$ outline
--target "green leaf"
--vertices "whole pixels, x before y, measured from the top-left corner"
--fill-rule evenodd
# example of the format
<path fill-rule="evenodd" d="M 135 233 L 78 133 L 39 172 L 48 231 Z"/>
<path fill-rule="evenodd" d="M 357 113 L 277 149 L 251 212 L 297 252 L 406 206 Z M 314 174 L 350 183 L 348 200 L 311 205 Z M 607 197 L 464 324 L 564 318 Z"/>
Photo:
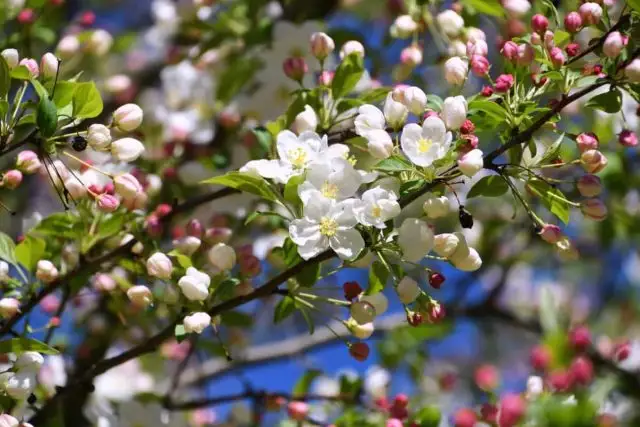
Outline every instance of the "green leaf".
<path fill-rule="evenodd" d="M 259 67 L 255 59 L 250 59 L 241 58 L 232 62 L 221 75 L 217 87 L 216 99 L 223 103 L 226 103 L 232 99 L 242 88 L 246 83 L 250 81 L 255 72 Z"/>
<path fill-rule="evenodd" d="M 270 132 L 265 128 L 256 128 L 252 130 L 252 131 L 261 149 L 266 153 L 270 152 L 274 142 L 273 137 Z"/>
<path fill-rule="evenodd" d="M 626 2 L 631 8 L 640 13 L 640 0 L 627 0 Z"/>
<path fill-rule="evenodd" d="M 47 90 L 39 81 L 35 79 L 31 79 L 31 83 L 35 90 L 38 95 L 39 99 L 49 98 L 49 95 Z"/>
<path fill-rule="evenodd" d="M 306 371 L 304 375 L 300 378 L 294 387 L 292 393 L 292 398 L 299 398 L 305 396 L 309 391 L 313 381 L 317 378 L 322 375 L 322 371 L 317 369 L 311 369 Z"/>
<path fill-rule="evenodd" d="M 63 82 L 58 82 L 55 87 L 55 90 L 52 90 L 53 96 L 53 101 L 57 107 L 61 108 L 68 105 L 72 103 L 75 92 L 76 91 L 77 83 L 65 81 Z"/>
<path fill-rule="evenodd" d="M 60 353 L 57 350 L 42 342 L 35 339 L 22 337 L 18 337 L 0 342 L 0 354 L 15 353 L 13 354 L 19 355 L 28 351 L 33 351 L 47 355 L 56 355 Z"/>
<path fill-rule="evenodd" d="M 15 252 L 16 260 L 21 264 L 30 272 L 36 271 L 35 270 L 37 263 L 43 256 L 45 252 L 46 243 L 43 239 L 34 237 L 29 235 L 20 243 L 16 247 Z"/>
<path fill-rule="evenodd" d="M 285 200 L 297 206 L 303 204 L 298 194 L 298 188 L 305 180 L 305 174 L 295 176 L 291 177 L 285 186 L 284 191 L 284 196 Z"/>
<path fill-rule="evenodd" d="M 22 65 L 19 65 L 11 71 L 11 78 L 17 79 L 20 80 L 30 80 L 32 76 L 29 70 L 26 66 Z"/>
<path fill-rule="evenodd" d="M 314 264 L 304 267 L 300 273 L 296 274 L 295 279 L 301 286 L 306 287 L 312 287 L 317 281 L 319 277 L 320 273 L 320 263 L 314 263 Z"/>
<path fill-rule="evenodd" d="M 611 114 L 619 112 L 621 108 L 622 104 L 622 95 L 618 88 L 610 91 L 600 94 L 592 98 L 587 102 L 585 106 L 603 111 Z"/>
<path fill-rule="evenodd" d="M 379 162 L 373 167 L 374 169 L 386 172 L 397 172 L 410 171 L 414 169 L 411 163 L 405 159 L 401 157 L 397 156 L 392 156 Z"/>
<path fill-rule="evenodd" d="M 16 257 L 15 252 L 16 247 L 14 242 L 12 238 L 4 233 L 0 232 L 0 258 L 5 260 L 5 261 L 14 265 L 17 265 Z"/>
<path fill-rule="evenodd" d="M 279 213 L 267 211 L 255 211 L 250 214 L 246 219 L 244 225 L 247 225 L 255 220 L 260 217 L 269 216 L 276 217 L 281 219 L 286 222 L 290 220 Z"/>
<path fill-rule="evenodd" d="M 295 310 L 295 301 L 290 296 L 286 296 L 281 300 L 279 301 L 275 308 L 274 313 L 274 318 L 273 320 L 275 324 L 279 323 L 292 314 Z"/>
<path fill-rule="evenodd" d="M 79 118 L 95 118 L 103 111 L 103 102 L 100 94 L 94 82 L 87 82 L 85 83 L 78 83 L 72 98 L 73 106 L 73 116 Z"/>
<path fill-rule="evenodd" d="M 311 335 L 313 335 L 315 330 L 315 326 L 313 320 L 310 315 L 308 310 L 304 305 L 303 307 L 302 305 L 298 307 L 300 312 L 302 315 L 308 327 L 310 336 Z"/>
<path fill-rule="evenodd" d="M 427 98 L 427 108 L 439 112 L 441 111 L 443 106 L 444 102 L 441 97 L 438 96 L 433 94 L 430 94 Z"/>
<path fill-rule="evenodd" d="M 234 326 L 238 327 L 245 328 L 249 327 L 253 325 L 253 319 L 251 315 L 238 311 L 226 311 L 221 314 L 221 323 L 228 326 Z"/>
<path fill-rule="evenodd" d="M 564 45 L 565 43 L 571 39 L 571 34 L 567 32 L 562 30 L 556 29 L 554 32 L 554 41 L 555 45 L 560 46 Z"/>
<path fill-rule="evenodd" d="M 540 198 L 545 207 L 552 213 L 557 216 L 560 220 L 566 224 L 569 222 L 570 210 L 570 205 L 562 199 L 567 199 L 561 191 L 556 188 L 552 187 L 547 183 L 541 179 L 533 178 L 526 183 L 528 187 L 533 194 Z"/>
<path fill-rule="evenodd" d="M 39 101 L 36 118 L 36 122 L 42 136 L 48 138 L 54 135 L 57 130 L 57 118 L 58 118 L 56 106 L 53 101 L 49 99 L 45 96 Z"/>
<path fill-rule="evenodd" d="M 544 331 L 548 333 L 558 330 L 559 326 L 559 322 L 557 316 L 557 309 L 553 293 L 548 286 L 542 286 L 540 291 L 539 312 L 540 323 Z"/>
<path fill-rule="evenodd" d="M 480 14 L 485 14 L 497 17 L 502 17 L 504 14 L 504 9 L 501 5 L 497 0 L 463 0 L 462 3 L 469 8 Z"/>
<path fill-rule="evenodd" d="M 469 103 L 469 113 L 471 114 L 474 112 L 482 113 L 498 122 L 502 122 L 506 119 L 507 115 L 507 111 L 501 106 L 495 102 L 489 101 L 484 99 L 476 98 Z"/>
<path fill-rule="evenodd" d="M 168 256 L 174 257 L 182 268 L 186 270 L 188 268 L 193 266 L 192 261 L 190 257 L 175 250 L 172 250 L 172 251 L 168 253 Z"/>
<path fill-rule="evenodd" d="M 550 9 L 553 14 L 555 22 L 557 27 L 561 27 L 561 22 L 559 13 L 555 6 L 551 0 L 542 0 L 542 3 L 549 9 Z M 564 31 L 555 29 L 557 30 L 554 31 L 556 38 L 558 34 L 564 32 Z M 549 16 L 548 11 L 545 16 Z M 558 44 L 557 40 L 555 44 Z M 567 40 L 569 37 L 568 35 Z"/>
<path fill-rule="evenodd" d="M 482 178 L 476 182 L 467 195 L 467 198 L 478 197 L 476 196 L 494 197 L 498 197 L 504 194 L 508 191 L 508 185 L 502 177 L 498 175 L 490 175 Z"/>
<path fill-rule="evenodd" d="M 186 337 L 187 339 L 187 334 L 186 332 L 183 324 L 178 324 L 177 326 L 176 324 L 174 331 L 174 335 L 176 339 L 178 342 L 182 342 Z"/>
<path fill-rule="evenodd" d="M 364 92 L 359 96 L 359 100 L 366 104 L 374 104 L 382 101 L 386 98 L 388 94 L 393 88 L 387 87 L 379 87 L 377 88 L 368 90 Z"/>
<path fill-rule="evenodd" d="M 364 72 L 364 62 L 362 57 L 356 53 L 352 53 L 343 59 L 341 63 L 336 70 L 332 83 L 332 95 L 334 99 L 338 99 L 348 94 L 354 89 Z"/>
<path fill-rule="evenodd" d="M 221 185 L 260 196 L 269 201 L 278 201 L 278 195 L 265 179 L 250 174 L 233 171 L 226 174 L 208 179 L 202 182 L 204 184 L 214 184 Z"/>
<path fill-rule="evenodd" d="M 83 234 L 82 227 L 78 227 L 79 217 L 71 212 L 61 212 L 52 214 L 43 219 L 35 228 L 31 230 L 30 234 L 36 234 L 42 236 L 52 236 L 68 238 L 76 238 Z"/>
<path fill-rule="evenodd" d="M 384 288 L 389 276 L 389 272 L 385 266 L 379 261 L 374 261 L 369 272 L 369 278 L 368 287 L 365 292 L 365 295 L 372 295 L 381 292 Z"/>
<path fill-rule="evenodd" d="M 4 58 L 0 56 L 0 98 L 4 98 L 8 93 L 10 89 L 11 85 L 11 75 L 10 70 Z"/>

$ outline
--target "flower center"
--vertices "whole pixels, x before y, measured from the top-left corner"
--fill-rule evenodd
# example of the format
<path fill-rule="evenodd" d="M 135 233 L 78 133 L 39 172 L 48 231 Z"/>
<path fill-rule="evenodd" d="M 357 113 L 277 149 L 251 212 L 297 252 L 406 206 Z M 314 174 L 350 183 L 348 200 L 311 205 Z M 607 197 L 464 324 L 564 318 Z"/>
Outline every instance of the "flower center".
<path fill-rule="evenodd" d="M 375 218 L 380 218 L 382 214 L 382 210 L 378 205 L 374 205 L 371 210 L 371 215 Z"/>
<path fill-rule="evenodd" d="M 321 234 L 325 236 L 330 237 L 334 236 L 337 232 L 338 227 L 338 223 L 333 219 L 327 217 L 323 217 L 320 221 L 319 229 Z"/>
<path fill-rule="evenodd" d="M 300 169 L 304 168 L 306 164 L 307 160 L 307 151 L 300 147 L 295 149 L 289 150 L 288 155 L 290 161 L 293 166 Z"/>
<path fill-rule="evenodd" d="M 420 153 L 424 153 L 430 150 L 431 146 L 433 145 L 433 141 L 431 139 L 425 138 L 420 138 L 417 143 L 417 148 Z"/>
<path fill-rule="evenodd" d="M 325 181 L 321 188 L 321 192 L 326 198 L 335 199 L 337 198 L 338 192 L 338 186 L 335 184 Z"/>

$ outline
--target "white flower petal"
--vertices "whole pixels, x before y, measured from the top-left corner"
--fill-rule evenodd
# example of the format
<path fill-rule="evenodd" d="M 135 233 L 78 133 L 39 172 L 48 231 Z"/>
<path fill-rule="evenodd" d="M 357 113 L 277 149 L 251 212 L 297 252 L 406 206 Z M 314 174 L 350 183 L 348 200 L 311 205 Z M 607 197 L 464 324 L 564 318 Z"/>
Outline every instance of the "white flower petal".
<path fill-rule="evenodd" d="M 348 260 L 353 259 L 364 249 L 365 245 L 364 239 L 356 229 L 350 229 L 348 230 L 341 230 L 334 236 L 330 239 L 330 246 L 338 255 L 342 259 Z"/>

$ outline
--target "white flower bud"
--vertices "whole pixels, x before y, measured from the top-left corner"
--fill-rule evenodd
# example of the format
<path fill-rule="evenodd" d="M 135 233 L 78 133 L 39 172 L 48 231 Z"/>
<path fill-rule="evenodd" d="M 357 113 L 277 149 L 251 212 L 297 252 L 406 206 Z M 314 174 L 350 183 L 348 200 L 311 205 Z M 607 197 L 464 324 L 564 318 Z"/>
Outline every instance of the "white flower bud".
<path fill-rule="evenodd" d="M 36 373 L 28 371 L 18 372 L 15 375 L 8 379 L 5 390 L 9 396 L 19 401 L 24 400 L 32 393 L 36 385 Z"/>
<path fill-rule="evenodd" d="M 640 83 L 640 59 L 636 58 L 627 65 L 624 70 L 625 75 L 631 82 L 636 83 Z"/>
<path fill-rule="evenodd" d="M 153 297 L 152 293 L 148 287 L 143 285 L 135 285 L 127 290 L 127 296 L 131 302 L 135 305 L 139 307 L 146 307 L 150 305 L 153 301 Z"/>
<path fill-rule="evenodd" d="M 61 58 L 65 60 L 69 59 L 76 55 L 80 47 L 80 43 L 78 39 L 75 35 L 67 35 L 62 38 L 59 42 L 56 51 Z"/>
<path fill-rule="evenodd" d="M 474 176 L 478 172 L 482 169 L 484 164 L 483 153 L 480 149 L 474 149 L 469 152 L 464 154 L 458 161 L 458 166 L 460 170 L 465 176 L 470 177 Z"/>
<path fill-rule="evenodd" d="M 130 162 L 136 160 L 145 150 L 143 144 L 139 141 L 133 138 L 123 138 L 113 142 L 111 145 L 111 154 L 114 156 L 116 160 L 123 162 Z"/>
<path fill-rule="evenodd" d="M 210 263 L 218 269 L 224 271 L 231 270 L 235 266 L 236 262 L 236 254 L 233 248 L 223 243 L 218 243 L 211 248 L 208 252 L 208 258 Z"/>
<path fill-rule="evenodd" d="M 374 307 L 376 315 L 379 316 L 383 314 L 387 311 L 388 307 L 388 300 L 386 296 L 381 292 L 371 295 L 365 295 L 361 296 L 359 300 L 370 304 Z"/>
<path fill-rule="evenodd" d="M 78 178 L 73 177 L 68 179 L 64 182 L 64 186 L 74 200 L 79 200 L 87 196 L 88 192 L 84 184 L 77 179 Z"/>
<path fill-rule="evenodd" d="M 15 49 L 4 49 L 0 54 L 4 59 L 8 66 L 10 70 L 18 66 L 19 62 L 19 54 L 17 50 Z"/>
<path fill-rule="evenodd" d="M 445 74 L 445 78 L 448 83 L 452 85 L 458 86 L 463 85 L 465 81 L 468 73 L 468 63 L 459 57 L 452 57 L 445 62 L 444 68 Z"/>
<path fill-rule="evenodd" d="M 59 274 L 58 270 L 52 262 L 48 260 L 41 260 L 37 262 L 36 277 L 44 283 L 47 284 L 52 282 L 58 278 Z"/>
<path fill-rule="evenodd" d="M 184 254 L 190 256 L 194 254 L 198 249 L 201 245 L 201 240 L 194 236 L 186 236 L 179 240 L 175 240 L 172 242 L 175 249 Z"/>
<path fill-rule="evenodd" d="M 37 372 L 44 363 L 44 357 L 40 353 L 33 351 L 27 351 L 19 355 L 14 365 L 14 367 L 19 370 L 27 370 L 31 372 Z"/>
<path fill-rule="evenodd" d="M 402 250 L 405 260 L 412 262 L 418 262 L 427 255 L 434 245 L 434 235 L 427 223 L 415 218 L 406 218 L 398 231 L 398 243 Z"/>
<path fill-rule="evenodd" d="M 427 103 L 427 96 L 423 90 L 414 86 L 404 88 L 401 102 L 411 111 L 414 115 L 419 116 L 425 111 Z"/>
<path fill-rule="evenodd" d="M 186 298 L 192 301 L 203 301 L 208 297 L 210 281 L 210 277 L 206 274 L 190 266 L 185 273 L 187 274 L 178 281 L 178 285 Z"/>
<path fill-rule="evenodd" d="M 401 15 L 396 18 L 394 23 L 391 28 L 391 34 L 396 37 L 401 38 L 409 38 L 412 34 L 418 30 L 418 25 L 413 19 L 410 15 Z"/>
<path fill-rule="evenodd" d="M 159 193 L 162 187 L 162 178 L 155 174 L 150 174 L 146 176 L 146 191 L 147 195 L 151 197 Z"/>
<path fill-rule="evenodd" d="M 124 199 L 131 199 L 135 198 L 138 194 L 143 192 L 142 186 L 137 179 L 132 175 L 128 173 L 124 173 L 116 176 L 113 181 L 116 193 L 120 195 Z"/>
<path fill-rule="evenodd" d="M 305 104 L 304 110 L 297 115 L 292 125 L 293 130 L 298 134 L 307 131 L 315 131 L 318 125 L 318 119 L 317 115 L 311 106 Z"/>
<path fill-rule="evenodd" d="M 102 29 L 96 29 L 91 35 L 87 43 L 87 49 L 93 54 L 98 56 L 102 56 L 106 54 L 110 49 L 113 43 L 113 37 L 106 31 Z"/>
<path fill-rule="evenodd" d="M 430 219 L 435 219 L 446 216 L 450 211 L 450 206 L 449 199 L 445 196 L 437 197 L 431 193 L 428 198 L 424 201 L 423 205 L 423 209 L 426 215 Z"/>
<path fill-rule="evenodd" d="M 464 27 L 464 20 L 459 14 L 452 10 L 445 10 L 437 15 L 436 20 L 440 28 L 446 35 L 450 37 L 454 37 L 458 35 Z"/>
<path fill-rule="evenodd" d="M 417 282 L 413 279 L 407 276 L 406 276 L 398 283 L 397 290 L 396 288 L 400 301 L 404 304 L 409 304 L 413 302 L 417 299 L 421 292 L 421 290 Z"/>
<path fill-rule="evenodd" d="M 377 314 L 375 309 L 373 305 L 367 302 L 363 301 L 359 301 L 352 304 L 350 308 L 350 312 L 351 316 L 358 324 L 363 325 L 372 322 Z"/>
<path fill-rule="evenodd" d="M 520 17 L 527 14 L 531 7 L 531 3 L 527 0 L 503 0 L 503 6 L 509 15 L 516 17 Z"/>
<path fill-rule="evenodd" d="M 447 97 L 444 101 L 442 112 L 442 119 L 449 130 L 458 130 L 462 126 L 466 119 L 468 105 L 464 96 Z"/>
<path fill-rule="evenodd" d="M 364 340 L 370 338 L 374 331 L 374 324 L 371 322 L 363 324 L 360 324 L 351 318 L 347 320 L 347 326 L 352 335 L 359 339 Z"/>
<path fill-rule="evenodd" d="M 132 86 L 132 81 L 130 77 L 126 75 L 122 74 L 118 74 L 110 77 L 105 81 L 105 89 L 109 92 L 113 94 L 118 94 L 124 92 Z"/>
<path fill-rule="evenodd" d="M 136 104 L 131 103 L 123 105 L 116 110 L 113 114 L 114 125 L 119 129 L 126 132 L 130 132 L 136 130 L 141 124 L 143 120 L 143 110 Z"/>
<path fill-rule="evenodd" d="M 530 376 L 527 381 L 526 394 L 527 399 L 534 399 L 538 396 L 542 394 L 544 390 L 544 382 L 542 378 L 538 376 Z"/>
<path fill-rule="evenodd" d="M 183 321 L 185 332 L 190 333 L 194 332 L 199 334 L 202 333 L 205 328 L 211 324 L 211 316 L 204 312 L 197 312 L 193 314 L 185 317 Z"/>
<path fill-rule="evenodd" d="M 324 32 L 317 32 L 312 34 L 310 40 L 311 52 L 317 59 L 322 60 L 324 59 L 334 51 L 335 47 L 335 43 L 333 39 Z"/>
<path fill-rule="evenodd" d="M 388 125 L 395 129 L 399 128 L 405 123 L 408 114 L 408 110 L 406 106 L 401 103 L 394 100 L 393 97 L 393 93 L 389 92 L 386 98 L 383 110 L 384 116 L 386 120 Z"/>
<path fill-rule="evenodd" d="M 19 312 L 19 308 L 20 304 L 18 300 L 14 298 L 5 297 L 5 298 L 0 299 L 0 317 L 5 318 L 9 318 L 13 316 Z"/>
<path fill-rule="evenodd" d="M 108 127 L 104 125 L 100 124 L 93 124 L 89 127 L 86 138 L 89 145 L 94 149 L 99 151 L 107 149 L 111 143 L 112 140 L 110 131 Z"/>
<path fill-rule="evenodd" d="M 341 49 L 340 54 L 340 59 L 343 59 L 350 54 L 355 53 L 363 57 L 364 57 L 365 53 L 364 46 L 360 42 L 353 40 L 346 42 Z"/>
<path fill-rule="evenodd" d="M 156 277 L 162 279 L 170 279 L 172 274 L 173 266 L 171 261 L 168 256 L 161 252 L 156 252 L 147 259 L 146 264 L 147 271 L 150 276 Z"/>
<path fill-rule="evenodd" d="M 0 284 L 4 284 L 5 283 L 10 279 L 9 272 L 9 265 L 6 261 L 0 260 Z"/>
<path fill-rule="evenodd" d="M 452 255 L 456 249 L 458 245 L 459 241 L 458 237 L 454 234 L 448 233 L 444 233 L 435 236 L 434 239 L 435 244 L 434 247 L 434 251 L 440 256 L 444 257 L 448 257 Z"/>
<path fill-rule="evenodd" d="M 0 427 L 17 427 L 21 424 L 20 423 L 16 418 L 8 414 L 0 414 Z M 28 427 L 27 424 L 29 423 L 22 423 L 21 427 Z"/>
<path fill-rule="evenodd" d="M 366 135 L 368 152 L 374 157 L 378 159 L 386 159 L 392 155 L 394 147 L 393 142 L 390 136 L 386 130 L 377 129 L 369 131 Z"/>
<path fill-rule="evenodd" d="M 469 248 L 469 254 L 465 258 L 459 259 L 455 263 L 454 261 L 454 266 L 460 270 L 469 272 L 478 270 L 482 265 L 482 261 L 477 251 L 473 248 Z"/>
<path fill-rule="evenodd" d="M 40 65 L 40 69 L 42 73 L 45 78 L 55 78 L 58 71 L 59 64 L 59 60 L 53 53 L 47 52 L 42 56 Z"/>

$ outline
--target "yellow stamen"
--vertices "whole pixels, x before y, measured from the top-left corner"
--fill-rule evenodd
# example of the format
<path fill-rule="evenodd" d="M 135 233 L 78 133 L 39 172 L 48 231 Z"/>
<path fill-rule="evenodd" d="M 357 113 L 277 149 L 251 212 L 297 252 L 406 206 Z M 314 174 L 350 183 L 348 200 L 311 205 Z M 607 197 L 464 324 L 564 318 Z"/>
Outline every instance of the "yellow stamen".
<path fill-rule="evenodd" d="M 291 163 L 294 167 L 301 169 L 306 166 L 307 158 L 307 153 L 303 148 L 299 147 L 300 148 L 293 149 L 288 151 L 288 156 Z"/>
<path fill-rule="evenodd" d="M 320 224 L 319 229 L 321 234 L 325 236 L 330 237 L 334 236 L 337 232 L 338 227 L 338 223 L 334 220 L 330 218 L 325 217 L 320 220 Z"/>
<path fill-rule="evenodd" d="M 430 139 L 424 138 L 420 138 L 417 143 L 417 148 L 420 153 L 424 153 L 430 150 L 431 146 L 433 145 L 433 141 Z"/>
<path fill-rule="evenodd" d="M 321 192 L 325 198 L 336 199 L 338 195 L 338 190 L 339 190 L 337 185 L 327 181 L 322 185 L 321 190 Z"/>

